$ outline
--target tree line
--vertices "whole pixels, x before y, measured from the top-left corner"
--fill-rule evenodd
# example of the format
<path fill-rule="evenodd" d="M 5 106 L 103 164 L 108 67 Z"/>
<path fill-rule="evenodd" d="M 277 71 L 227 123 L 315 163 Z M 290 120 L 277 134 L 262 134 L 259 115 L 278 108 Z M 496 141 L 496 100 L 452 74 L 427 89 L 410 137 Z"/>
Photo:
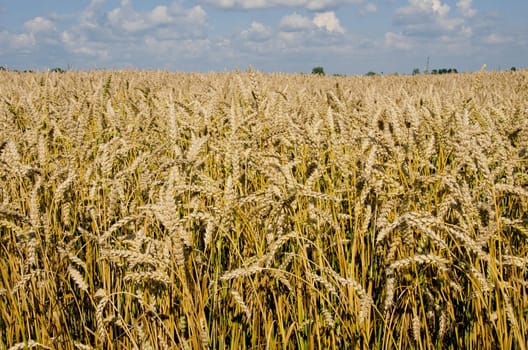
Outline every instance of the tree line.
<path fill-rule="evenodd" d="M 424 70 L 423 74 L 431 74 L 435 75 L 442 74 L 455 74 L 459 71 L 455 68 L 442 68 L 440 69 Z M 324 68 L 320 66 L 312 68 L 312 74 L 325 76 L 325 73 Z M 421 74 L 421 72 L 419 68 L 414 68 L 412 72 L 412 75 L 416 75 Z M 370 71 L 365 74 L 367 76 L 374 76 L 379 75 L 379 74 L 373 71 Z M 512 67 L 511 66 L 510 71 L 514 72 L 518 70 L 517 69 L 516 67 Z M 342 76 L 339 74 L 334 74 L 334 75 L 338 76 Z M 383 72 L 380 74 L 383 75 Z"/>

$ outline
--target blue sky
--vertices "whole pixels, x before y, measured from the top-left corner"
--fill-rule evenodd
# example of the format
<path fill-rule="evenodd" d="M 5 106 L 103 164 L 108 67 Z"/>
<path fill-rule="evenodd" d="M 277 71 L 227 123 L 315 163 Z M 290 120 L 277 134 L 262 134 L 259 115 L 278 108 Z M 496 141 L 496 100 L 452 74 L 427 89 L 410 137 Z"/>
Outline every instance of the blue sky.
<path fill-rule="evenodd" d="M 57 67 L 79 69 L 165 69 L 173 71 L 221 71 L 246 68 L 250 65 L 264 72 L 310 72 L 313 67 L 322 65 L 327 73 L 363 74 L 369 71 L 409 73 L 415 68 L 424 70 L 428 56 L 431 68 L 456 68 L 460 71 L 474 71 L 487 64 L 488 69 L 528 68 L 528 1 L 524 0 L 301 0 L 220 0 L 186 1 L 93 0 L 89 1 L 53 0 L 0 0 L 0 65 L 8 68 L 41 70 Z"/>

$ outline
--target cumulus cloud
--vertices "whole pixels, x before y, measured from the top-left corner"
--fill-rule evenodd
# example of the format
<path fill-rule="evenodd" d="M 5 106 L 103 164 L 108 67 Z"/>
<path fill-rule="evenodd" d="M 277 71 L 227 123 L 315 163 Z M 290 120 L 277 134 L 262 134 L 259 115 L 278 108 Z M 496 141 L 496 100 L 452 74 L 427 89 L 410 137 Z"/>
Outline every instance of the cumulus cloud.
<path fill-rule="evenodd" d="M 144 40 L 145 47 L 148 52 L 156 52 L 158 57 L 154 57 L 153 60 L 164 60 L 168 57 L 175 56 L 182 56 L 184 52 L 187 59 L 201 56 L 210 49 L 211 43 L 209 39 L 191 39 L 179 40 L 176 45 L 175 41 L 159 40 L 158 38 L 151 36 L 147 36 Z"/>
<path fill-rule="evenodd" d="M 408 5 L 397 9 L 393 18 L 393 24 L 402 28 L 402 32 L 409 36 L 430 37 L 435 37 L 445 35 L 461 35 L 466 36 L 471 34 L 471 30 L 466 24 L 463 18 L 449 17 L 450 9 L 449 5 L 439 0 L 409 0 Z"/>
<path fill-rule="evenodd" d="M 314 27 L 313 20 L 305 16 L 303 16 L 297 13 L 293 13 L 284 17 L 280 20 L 279 27 L 282 30 L 287 32 L 292 31 L 301 31 L 309 29 Z"/>
<path fill-rule="evenodd" d="M 413 48 L 413 45 L 410 39 L 404 35 L 400 34 L 402 33 L 387 32 L 386 34 L 385 32 L 385 44 L 389 47 L 391 47 L 402 50 L 408 50 Z"/>
<path fill-rule="evenodd" d="M 103 10 L 104 0 L 92 0 L 88 6 L 81 12 L 80 19 L 80 26 L 87 28 L 96 28 L 102 25 Z"/>
<path fill-rule="evenodd" d="M 248 29 L 244 30 L 241 34 L 242 38 L 252 41 L 260 42 L 270 39 L 272 34 L 272 30 L 267 26 L 259 22 L 253 21 Z"/>
<path fill-rule="evenodd" d="M 305 8 L 314 11 L 319 11 L 348 4 L 362 4 L 365 0 L 204 0 L 210 5 L 226 9 L 237 9 L 235 8 L 248 9 L 267 8 L 274 7 L 292 7 Z"/>
<path fill-rule="evenodd" d="M 177 2 L 170 6 L 160 5 L 147 12 L 140 12 L 135 10 L 132 6 L 129 0 L 122 0 L 121 6 L 108 12 L 106 16 L 110 25 L 116 29 L 131 33 L 145 31 L 167 26 L 181 26 L 182 23 L 189 25 L 197 26 L 204 25 L 207 20 L 207 14 L 200 5 L 196 6 L 190 9 L 181 8 Z"/>
<path fill-rule="evenodd" d="M 44 32 L 49 32 L 55 30 L 55 27 L 52 21 L 49 20 L 42 17 L 36 17 L 24 23 L 24 27 L 29 31 L 33 33 Z"/>
<path fill-rule="evenodd" d="M 295 12 L 285 16 L 280 19 L 277 28 L 273 28 L 261 22 L 252 22 L 250 27 L 239 33 L 231 43 L 231 49 L 235 52 L 241 52 L 245 55 L 251 56 L 268 55 L 273 52 L 273 57 L 285 57 L 289 55 L 321 55 L 323 52 L 327 54 L 336 48 L 341 49 L 344 47 L 346 38 L 345 31 L 336 15 L 333 11 L 328 11 L 324 12 L 317 12 L 310 16 L 305 16 Z"/>
<path fill-rule="evenodd" d="M 130 0 L 122 0 L 115 8 L 106 9 L 104 0 L 92 0 L 89 5 L 85 7 L 78 17 L 78 23 L 57 34 L 58 40 L 69 57 L 73 64 L 77 61 L 85 61 L 96 62 L 100 65 L 121 66 L 133 66 L 142 61 L 145 65 L 155 64 L 159 58 L 164 67 L 167 60 L 176 57 L 180 61 L 195 55 L 199 48 L 208 47 L 202 43 L 207 35 L 207 14 L 201 6 L 185 7 L 177 0 L 165 5 L 156 5 L 143 10 L 136 9 Z M 193 45 L 189 42 L 194 41 L 198 45 Z"/>
<path fill-rule="evenodd" d="M 295 32 L 315 30 L 322 30 L 331 33 L 344 33 L 345 31 L 336 15 L 334 11 L 329 11 L 325 12 L 316 13 L 312 19 L 308 17 L 295 13 L 285 16 L 280 20 L 279 27 L 282 32 Z"/>
<path fill-rule="evenodd" d="M 399 8 L 396 12 L 397 19 L 402 22 L 411 21 L 415 21 L 419 19 L 423 20 L 428 18 L 435 17 L 445 18 L 448 14 L 450 10 L 449 5 L 443 3 L 439 0 L 409 0 L 409 5 Z"/>
<path fill-rule="evenodd" d="M 467 22 L 467 17 L 474 15 L 471 1 L 461 0 L 457 1 L 457 10 L 454 14 L 446 1 L 438 0 L 409 0 L 406 5 L 397 9 L 393 17 L 393 24 L 398 30 L 390 31 L 385 34 L 384 43 L 386 47 L 401 50 L 409 50 L 418 47 L 426 48 L 430 52 L 439 52 L 446 54 L 456 55 L 472 44 L 471 38 L 474 38 L 473 22 Z"/>
<path fill-rule="evenodd" d="M 497 45 L 505 44 L 513 42 L 515 40 L 510 36 L 508 36 L 496 33 L 493 33 L 483 37 L 483 40 L 486 44 Z"/>
<path fill-rule="evenodd" d="M 11 49 L 18 50 L 28 49 L 36 45 L 36 39 L 32 33 L 23 33 L 19 34 L 15 33 L 11 33 L 7 31 L 0 31 L 0 48 L 7 48 Z"/>
<path fill-rule="evenodd" d="M 67 31 L 63 31 L 60 36 L 61 41 L 66 49 L 66 50 L 77 55 L 86 56 L 93 58 L 96 58 L 100 60 L 107 60 L 111 57 L 110 53 L 103 45 L 87 41 L 85 38 L 79 36 L 74 33 Z"/>
<path fill-rule="evenodd" d="M 37 49 L 41 43 L 52 44 L 56 43 L 54 37 L 57 33 L 54 23 L 50 20 L 39 16 L 24 22 L 24 27 L 27 32 L 18 33 L 6 31 L 0 31 L 0 52 L 9 50 L 20 53 L 29 53 L 33 50 Z"/>
<path fill-rule="evenodd" d="M 344 33 L 345 31 L 341 25 L 339 20 L 336 16 L 334 11 L 329 11 L 327 12 L 317 13 L 314 18 L 313 22 L 317 27 L 326 29 L 329 32 Z"/>
<path fill-rule="evenodd" d="M 473 17 L 475 16 L 477 12 L 472 6 L 472 0 L 459 0 L 456 5 L 459 13 L 463 15 L 461 16 L 468 17 Z"/>
<path fill-rule="evenodd" d="M 361 7 L 360 12 L 361 14 L 366 15 L 364 14 L 374 13 L 378 11 L 378 9 L 376 5 L 372 3 L 367 3 Z"/>

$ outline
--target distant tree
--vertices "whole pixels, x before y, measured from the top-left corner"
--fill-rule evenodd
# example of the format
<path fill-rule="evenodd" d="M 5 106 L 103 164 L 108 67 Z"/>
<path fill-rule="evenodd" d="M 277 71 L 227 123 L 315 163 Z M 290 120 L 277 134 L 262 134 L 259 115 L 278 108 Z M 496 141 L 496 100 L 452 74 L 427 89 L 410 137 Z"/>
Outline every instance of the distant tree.
<path fill-rule="evenodd" d="M 420 74 L 420 69 L 418 68 L 414 68 L 412 73 L 413 75 L 417 75 Z"/>
<path fill-rule="evenodd" d="M 435 69 L 431 70 L 431 74 L 447 74 L 458 73 L 457 69 L 455 68 L 451 68 L 445 69 L 447 68 L 443 68 L 441 69 Z"/>
<path fill-rule="evenodd" d="M 366 72 L 366 76 L 375 76 L 378 74 L 376 72 L 370 71 L 367 73 Z"/>
<path fill-rule="evenodd" d="M 515 72 L 517 70 L 516 67 L 511 67 L 510 71 L 511 70 L 513 72 Z"/>
<path fill-rule="evenodd" d="M 319 67 L 314 67 L 312 70 L 312 74 L 321 75 L 325 75 L 325 73 L 323 67 L 317 66 Z"/>
<path fill-rule="evenodd" d="M 58 67 L 51 69 L 50 72 L 57 73 L 64 73 L 65 71 L 65 70 L 59 67 Z"/>
<path fill-rule="evenodd" d="M 7 70 L 4 66 L 0 66 L 0 71 L 6 71 Z"/>

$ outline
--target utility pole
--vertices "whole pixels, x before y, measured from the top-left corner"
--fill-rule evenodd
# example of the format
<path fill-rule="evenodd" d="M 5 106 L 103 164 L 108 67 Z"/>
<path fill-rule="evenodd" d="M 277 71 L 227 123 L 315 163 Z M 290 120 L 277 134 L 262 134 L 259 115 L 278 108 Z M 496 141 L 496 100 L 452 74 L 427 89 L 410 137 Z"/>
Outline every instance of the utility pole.
<path fill-rule="evenodd" d="M 428 74 L 429 72 L 429 59 L 430 61 L 429 55 L 426 60 L 426 64 L 424 72 L 424 74 Z"/>

